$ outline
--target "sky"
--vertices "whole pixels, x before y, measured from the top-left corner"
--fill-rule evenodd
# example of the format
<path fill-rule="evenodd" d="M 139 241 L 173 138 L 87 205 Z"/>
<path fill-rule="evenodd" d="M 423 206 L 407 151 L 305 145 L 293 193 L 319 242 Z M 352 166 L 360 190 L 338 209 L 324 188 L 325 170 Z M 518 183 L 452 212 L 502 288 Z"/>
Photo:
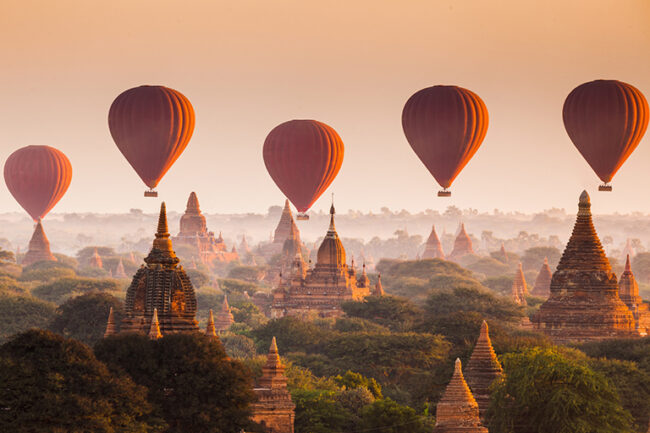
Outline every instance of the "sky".
<path fill-rule="evenodd" d="M 346 146 L 341 172 L 313 209 L 327 209 L 333 191 L 338 210 L 378 211 L 382 207 L 419 211 L 425 209 L 443 210 L 450 205 L 473 209 L 533 212 L 556 207 L 574 211 L 581 190 L 589 190 L 596 213 L 650 211 L 646 193 L 650 187 L 650 132 L 614 178 L 612 193 L 596 193 L 599 180 L 566 136 L 561 115 L 565 95 L 581 83 L 601 78 L 628 81 L 650 97 L 650 3 L 646 0 L 549 0 L 542 2 L 514 0 L 311 1 L 303 0 L 171 1 L 3 0 L 0 4 L 0 154 L 1 163 L 17 148 L 34 144 L 54 146 L 66 153 L 73 166 L 73 184 L 53 212 L 125 212 L 134 207 L 153 213 L 161 200 L 142 197 L 145 187 L 113 143 L 107 125 L 107 113 L 114 98 L 127 88 L 154 83 L 174 88 L 189 98 L 196 112 L 196 127 L 189 145 L 157 188 L 170 209 L 183 211 L 189 193 L 196 190 L 203 210 L 210 213 L 263 212 L 270 206 L 282 204 L 284 198 L 267 173 L 262 158 L 262 146 L 267 133 L 278 124 L 297 117 L 321 120 L 336 129 Z M 419 89 L 438 84 L 455 84 L 472 90 L 484 100 L 490 115 L 489 129 L 481 148 L 452 185 L 452 198 L 437 198 L 438 185 L 413 152 L 402 133 L 401 112 L 405 101 Z M 0 188 L 0 211 L 21 210 L 5 187 Z"/>

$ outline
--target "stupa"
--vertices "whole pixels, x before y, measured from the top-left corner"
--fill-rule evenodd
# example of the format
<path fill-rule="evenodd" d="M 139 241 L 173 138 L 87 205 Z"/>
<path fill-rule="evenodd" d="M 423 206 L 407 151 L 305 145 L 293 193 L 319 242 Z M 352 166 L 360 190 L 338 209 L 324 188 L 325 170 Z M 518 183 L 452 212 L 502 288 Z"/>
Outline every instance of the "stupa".
<path fill-rule="evenodd" d="M 144 260 L 145 262 L 136 273 L 131 284 L 127 290 L 125 304 L 125 315 L 121 323 L 120 332 L 136 332 L 148 334 L 155 311 L 159 322 L 159 327 L 162 335 L 185 332 L 193 332 L 198 330 L 198 326 L 195 316 L 197 307 L 194 289 L 184 269 L 179 265 L 180 261 L 172 249 L 172 242 L 169 236 L 165 205 L 163 201 L 161 207 L 157 230 L 151 251 Z"/>
<path fill-rule="evenodd" d="M 373 288 L 372 293 L 373 296 L 378 296 L 380 297 L 385 295 L 385 294 L 381 280 L 381 273 L 380 275 L 379 273 L 377 282 Z"/>
<path fill-rule="evenodd" d="M 619 297 L 617 279 L 604 252 L 592 221 L 590 197 L 584 190 L 579 198 L 579 209 L 573 231 L 551 281 L 549 299 L 541 305 L 532 321 L 535 328 L 544 333 L 557 343 L 565 343 L 573 341 L 595 341 L 610 338 L 623 338 L 637 336 L 634 318 L 631 312 Z"/>
<path fill-rule="evenodd" d="M 454 372 L 451 380 L 437 405 L 436 414 L 436 425 L 434 429 L 434 433 L 487 433 L 488 431 L 481 423 L 479 415 L 479 407 L 463 377 L 462 368 L 460 359 L 456 359 Z"/>
<path fill-rule="evenodd" d="M 214 325 L 217 332 L 222 332 L 228 330 L 234 322 L 234 318 L 227 300 L 225 295 L 224 298 L 221 309 L 217 315 Z"/>
<path fill-rule="evenodd" d="M 468 363 L 465 369 L 465 377 L 468 384 L 479 407 L 479 416 L 484 423 L 490 400 L 489 386 L 504 373 L 493 349 L 489 335 L 488 326 L 487 322 L 483 321 L 478 339 Z"/>
<path fill-rule="evenodd" d="M 491 254 L 493 258 L 497 259 L 503 263 L 508 263 L 509 261 L 506 249 L 504 243 L 502 242 L 499 250 Z"/>
<path fill-rule="evenodd" d="M 545 256 L 544 262 L 536 278 L 533 289 L 531 294 L 538 297 L 548 298 L 550 294 L 550 289 L 552 274 L 548 262 L 548 260 Z"/>
<path fill-rule="evenodd" d="M 441 243 L 439 239 L 435 230 L 435 226 L 432 226 L 431 232 L 426 242 L 424 251 L 422 255 L 422 259 L 432 259 L 436 258 L 445 260 L 445 258 Z"/>
<path fill-rule="evenodd" d="M 105 338 L 109 336 L 114 335 L 117 333 L 114 315 L 113 307 L 110 307 L 109 314 L 107 322 L 107 325 L 105 330 L 104 337 Z"/>
<path fill-rule="evenodd" d="M 211 308 L 209 311 L 209 316 L 208 321 L 206 327 L 205 334 L 210 337 L 218 338 L 217 334 L 214 320 L 213 311 Z"/>
<path fill-rule="evenodd" d="M 120 258 L 114 274 L 115 278 L 128 278 L 124 268 L 122 259 Z"/>
<path fill-rule="evenodd" d="M 258 398 L 256 402 L 251 405 L 253 421 L 262 425 L 268 433 L 294 433 L 295 405 L 291 400 L 291 396 L 287 389 L 287 379 L 284 373 L 285 368 L 279 356 L 275 337 L 273 337 L 265 365 L 262 368 L 262 375 L 258 381 L 258 386 L 253 389 Z"/>
<path fill-rule="evenodd" d="M 650 330 L 650 308 L 648 304 L 643 302 L 642 298 L 639 295 L 639 288 L 631 269 L 630 256 L 627 255 L 625 269 L 619 281 L 619 295 L 621 299 L 626 305 L 632 313 L 635 321 L 635 326 L 641 336 L 646 336 Z"/>
<path fill-rule="evenodd" d="M 89 261 L 89 265 L 92 269 L 93 268 L 103 269 L 103 263 L 101 258 L 98 252 L 97 248 L 95 248 L 93 254 L 90 259 Z"/>
<path fill-rule="evenodd" d="M 323 317 L 336 317 L 342 315 L 341 304 L 346 301 L 363 299 L 370 294 L 370 287 L 360 287 L 357 283 L 356 270 L 352 267 L 348 267 L 344 248 L 337 233 L 334 222 L 335 210 L 333 204 L 330 209 L 330 224 L 327 233 L 318 250 L 316 264 L 313 269 L 308 269 L 302 260 L 294 260 L 294 264 L 290 278 L 282 278 L 280 283 L 272 292 L 273 298 L 271 308 L 271 317 L 276 318 L 288 315 L 301 316 L 313 314 Z"/>
<path fill-rule="evenodd" d="M 25 266 L 41 261 L 57 261 L 56 257 L 50 252 L 50 244 L 44 232 L 41 221 L 39 220 L 36 225 L 31 240 L 30 240 L 27 253 L 23 257 L 21 264 Z"/>
<path fill-rule="evenodd" d="M 454 245 L 452 252 L 448 257 L 448 259 L 453 261 L 458 260 L 468 255 L 473 255 L 474 253 L 471 240 L 465 229 L 464 223 L 462 223 L 460 230 L 455 240 Z"/>
<path fill-rule="evenodd" d="M 300 239 L 299 231 L 294 220 L 289 202 L 289 200 L 285 200 L 284 207 L 277 225 L 271 237 L 270 242 L 260 246 L 259 251 L 267 260 L 278 254 L 282 254 L 285 242 L 290 236 L 294 237 L 300 245 L 304 248 Z M 293 255 L 289 256 L 292 260 Z"/>
<path fill-rule="evenodd" d="M 213 231 L 208 231 L 205 217 L 201 211 L 196 193 L 192 192 L 188 199 L 185 212 L 180 220 L 180 230 L 177 236 L 173 238 L 174 243 L 191 247 L 194 252 L 192 258 L 197 258 L 203 263 L 208 264 L 215 262 L 230 262 L 238 259 L 240 257 L 235 253 L 229 252 L 221 234 L 216 239 Z"/>
<path fill-rule="evenodd" d="M 514 302 L 519 305 L 527 305 L 526 297 L 527 293 L 527 285 L 523 271 L 521 262 L 519 263 L 518 268 L 516 272 L 511 291 L 511 297 Z"/>

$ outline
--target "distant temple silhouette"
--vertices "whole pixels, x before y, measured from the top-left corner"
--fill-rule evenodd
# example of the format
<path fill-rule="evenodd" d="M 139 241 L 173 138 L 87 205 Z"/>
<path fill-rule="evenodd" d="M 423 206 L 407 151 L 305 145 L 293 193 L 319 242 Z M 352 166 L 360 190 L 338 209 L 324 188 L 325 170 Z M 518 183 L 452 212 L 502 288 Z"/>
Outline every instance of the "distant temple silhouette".
<path fill-rule="evenodd" d="M 41 221 L 39 220 L 36 225 L 31 239 L 29 243 L 28 251 L 27 252 L 22 259 L 21 265 L 26 266 L 41 261 L 57 261 L 56 257 L 51 253 L 49 241 L 44 232 Z"/>

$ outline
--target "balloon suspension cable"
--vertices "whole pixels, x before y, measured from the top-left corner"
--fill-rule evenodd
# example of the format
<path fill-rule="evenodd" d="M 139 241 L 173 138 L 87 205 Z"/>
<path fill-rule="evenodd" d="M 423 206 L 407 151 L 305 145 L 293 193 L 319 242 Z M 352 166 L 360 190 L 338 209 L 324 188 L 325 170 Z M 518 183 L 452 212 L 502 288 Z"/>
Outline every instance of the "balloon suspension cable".
<path fill-rule="evenodd" d="M 609 183 L 605 183 L 601 185 L 600 185 L 598 189 L 600 191 L 604 191 L 611 192 L 612 190 L 612 185 L 609 184 Z"/>
<path fill-rule="evenodd" d="M 158 192 L 156 191 L 152 188 L 150 188 L 150 189 L 144 192 L 144 197 L 158 197 Z"/>
<path fill-rule="evenodd" d="M 438 191 L 437 196 L 440 197 L 451 197 L 451 190 L 450 192 L 447 188 L 443 188 L 443 190 Z"/>

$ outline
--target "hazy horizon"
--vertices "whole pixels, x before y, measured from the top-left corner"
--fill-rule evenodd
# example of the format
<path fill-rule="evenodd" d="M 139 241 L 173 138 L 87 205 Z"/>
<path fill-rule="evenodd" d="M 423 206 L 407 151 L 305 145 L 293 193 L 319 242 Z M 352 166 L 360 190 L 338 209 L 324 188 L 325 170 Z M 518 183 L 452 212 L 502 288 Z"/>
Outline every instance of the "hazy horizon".
<path fill-rule="evenodd" d="M 603 77 L 628 81 L 650 97 L 650 5 L 649 1 L 549 1 L 543 5 L 514 1 L 416 1 L 403 4 L 364 1 L 332 3 L 326 7 L 310 2 L 230 2 L 194 1 L 189 9 L 171 1 L 117 1 L 109 3 L 4 1 L 0 19 L 0 47 L 4 59 L 0 119 L 2 164 L 15 149 L 32 144 L 52 145 L 66 153 L 73 165 L 72 186 L 53 212 L 127 212 L 131 207 L 154 213 L 163 199 L 173 210 L 182 211 L 190 191 L 197 191 L 203 209 L 210 213 L 265 212 L 269 206 L 283 204 L 284 198 L 267 173 L 260 155 L 264 138 L 275 125 L 293 118 L 315 118 L 335 127 L 346 145 L 345 159 L 337 179 L 314 207 L 315 211 L 329 208 L 329 192 L 335 192 L 337 210 L 379 211 L 382 206 L 416 212 L 429 208 L 443 212 L 449 205 L 489 212 L 493 210 L 531 212 L 557 207 L 572 213 L 583 188 L 590 192 L 596 213 L 650 212 L 650 203 L 638 199 L 638 192 L 650 188 L 648 134 L 614 179 L 612 193 L 596 193 L 599 180 L 568 139 L 560 114 L 565 96 L 578 84 Z M 162 84 L 183 92 L 196 110 L 196 128 L 190 145 L 159 185 L 160 199 L 144 199 L 144 185 L 116 148 L 108 132 L 107 115 L 111 102 L 122 90 L 143 84 Z M 489 107 L 490 125 L 483 146 L 454 183 L 452 199 L 436 198 L 439 187 L 412 151 L 401 130 L 401 110 L 407 98 L 417 90 L 435 84 L 456 84 L 477 92 Z M 21 210 L 6 188 L 0 188 L 0 204 L 5 211 Z"/>

